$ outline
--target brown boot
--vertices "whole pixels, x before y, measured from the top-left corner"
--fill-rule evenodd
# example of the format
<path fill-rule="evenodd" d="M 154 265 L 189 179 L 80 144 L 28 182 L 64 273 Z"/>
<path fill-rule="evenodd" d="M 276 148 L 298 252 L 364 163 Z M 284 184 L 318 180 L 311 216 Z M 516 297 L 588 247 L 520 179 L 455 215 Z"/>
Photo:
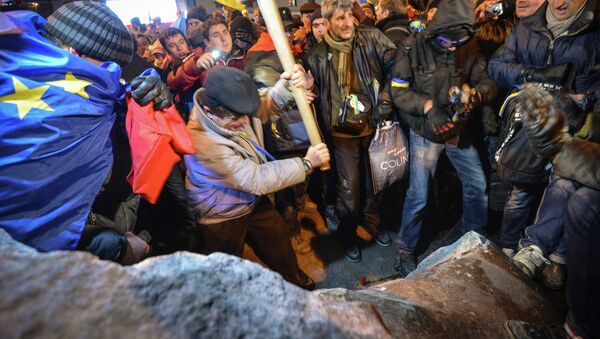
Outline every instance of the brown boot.
<path fill-rule="evenodd" d="M 125 233 L 127 240 L 127 244 L 124 256 L 121 262 L 122 265 L 132 265 L 137 263 L 141 261 L 146 258 L 150 250 L 150 246 L 140 238 L 131 232 Z"/>

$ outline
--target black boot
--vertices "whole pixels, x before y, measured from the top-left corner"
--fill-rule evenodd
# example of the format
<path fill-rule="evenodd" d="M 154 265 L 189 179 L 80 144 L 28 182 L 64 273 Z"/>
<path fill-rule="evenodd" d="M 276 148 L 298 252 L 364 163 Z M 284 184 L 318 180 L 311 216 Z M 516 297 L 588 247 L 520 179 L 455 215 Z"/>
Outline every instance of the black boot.
<path fill-rule="evenodd" d="M 405 276 L 416 269 L 416 264 L 415 259 L 413 253 L 409 252 L 399 251 L 394 264 L 394 269 Z"/>
<path fill-rule="evenodd" d="M 360 248 L 356 245 L 356 241 L 352 237 L 346 236 L 342 236 L 341 242 L 344 252 L 344 256 L 350 261 L 356 263 L 361 261 L 362 260 L 362 256 Z"/>
<path fill-rule="evenodd" d="M 555 325 L 547 326 L 516 320 L 507 320 L 504 325 L 505 329 L 511 338 L 518 339 L 549 339 L 568 338 L 567 333 L 563 325 Z"/>

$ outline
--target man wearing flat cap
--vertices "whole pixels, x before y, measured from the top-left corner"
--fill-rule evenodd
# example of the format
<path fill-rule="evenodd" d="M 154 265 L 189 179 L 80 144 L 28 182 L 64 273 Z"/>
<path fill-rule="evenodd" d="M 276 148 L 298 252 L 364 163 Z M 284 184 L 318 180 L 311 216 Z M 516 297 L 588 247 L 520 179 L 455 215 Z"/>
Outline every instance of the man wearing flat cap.
<path fill-rule="evenodd" d="M 306 87 L 305 75 L 300 66 L 296 66 L 294 74 L 283 73 L 278 83 L 273 87 L 259 93 L 252 79 L 244 72 L 234 68 L 216 67 L 208 71 L 202 88 L 194 94 L 194 108 L 188 124 L 188 131 L 196 147 L 196 154 L 186 156 L 188 198 L 193 209 L 204 240 L 206 253 L 223 252 L 242 257 L 245 240 L 252 245 L 255 252 L 268 267 L 282 274 L 285 279 L 303 288 L 311 288 L 315 283 L 300 270 L 288 236 L 288 230 L 282 218 L 274 208 L 268 195 L 284 188 L 304 182 L 313 169 L 330 160 L 329 153 L 325 144 L 310 147 L 305 157 L 276 160 L 264 149 L 262 126 L 269 114 L 277 113 L 293 99 L 286 85 L 288 78 L 297 87 Z"/>

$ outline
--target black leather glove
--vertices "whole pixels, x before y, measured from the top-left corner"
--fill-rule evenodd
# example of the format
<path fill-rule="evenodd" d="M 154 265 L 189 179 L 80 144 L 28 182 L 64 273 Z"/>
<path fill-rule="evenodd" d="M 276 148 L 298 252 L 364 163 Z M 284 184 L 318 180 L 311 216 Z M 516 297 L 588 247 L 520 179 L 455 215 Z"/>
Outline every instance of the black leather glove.
<path fill-rule="evenodd" d="M 529 143 L 534 153 L 543 158 L 550 158 L 557 154 L 565 144 L 571 140 L 568 130 L 568 126 L 564 117 L 560 112 L 551 94 L 539 86 L 527 84 L 519 96 L 519 100 L 521 107 L 523 127 L 529 137 Z"/>
<path fill-rule="evenodd" d="M 133 79 L 131 82 L 132 97 L 140 106 L 144 106 L 154 100 L 154 108 L 158 110 L 169 107 L 173 101 L 172 95 L 167 85 L 158 78 L 154 76 L 142 76 L 142 75 Z"/>
<path fill-rule="evenodd" d="M 575 76 L 575 67 L 570 63 L 548 66 L 544 68 L 527 68 L 523 70 L 521 74 L 522 78 L 522 82 L 532 82 L 546 84 L 556 87 L 556 90 L 560 90 L 567 91 L 573 88 Z"/>
<path fill-rule="evenodd" d="M 436 130 L 445 125 L 451 122 L 450 118 L 448 117 L 446 113 L 439 108 L 435 106 L 434 106 L 425 114 L 427 121 L 433 126 L 434 130 Z"/>
<path fill-rule="evenodd" d="M 427 123 L 429 123 L 434 134 L 438 135 L 442 140 L 447 138 L 455 134 L 455 130 L 454 125 L 447 125 L 453 123 L 448 116 L 443 110 L 439 108 L 434 105 L 426 114 Z"/>

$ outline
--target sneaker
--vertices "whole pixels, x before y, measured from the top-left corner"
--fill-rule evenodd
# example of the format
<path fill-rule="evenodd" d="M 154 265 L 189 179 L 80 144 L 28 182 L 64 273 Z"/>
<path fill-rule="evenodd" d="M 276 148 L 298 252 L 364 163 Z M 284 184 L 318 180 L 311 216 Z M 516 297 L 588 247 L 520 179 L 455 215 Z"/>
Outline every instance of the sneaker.
<path fill-rule="evenodd" d="M 315 282 L 304 272 L 300 269 L 298 269 L 297 273 L 290 279 L 286 279 L 297 286 L 306 290 L 311 291 L 315 288 Z"/>
<path fill-rule="evenodd" d="M 513 258 L 513 260 L 518 267 L 528 276 L 533 279 L 540 274 L 541 270 L 545 265 L 549 265 L 550 261 L 545 258 L 541 250 L 538 246 L 534 245 L 530 245 L 521 249 L 517 252 Z"/>
<path fill-rule="evenodd" d="M 410 273 L 416 269 L 416 264 L 414 254 L 410 252 L 399 251 L 394 263 L 394 269 L 398 272 L 406 276 Z"/>
<path fill-rule="evenodd" d="M 505 330 L 511 338 L 518 339 L 549 339 L 568 338 L 567 333 L 563 325 L 555 325 L 547 326 L 516 320 L 509 320 L 504 323 Z"/>
<path fill-rule="evenodd" d="M 544 267 L 542 275 L 544 284 L 547 288 L 555 290 L 561 290 L 565 288 L 566 284 L 566 265 L 562 264 L 552 261 L 550 261 L 550 264 Z"/>
<path fill-rule="evenodd" d="M 339 227 L 340 222 L 336 209 L 334 205 L 329 205 L 327 206 L 326 206 L 324 214 L 325 214 L 325 220 L 327 228 L 329 232 L 333 233 L 337 231 Z"/>
<path fill-rule="evenodd" d="M 362 256 L 361 251 L 356 245 L 349 243 L 345 243 L 343 244 L 344 250 L 344 256 L 350 261 L 356 263 L 361 261 L 362 260 Z"/>
<path fill-rule="evenodd" d="M 511 248 L 502 248 L 502 252 L 507 256 L 512 259 L 513 258 L 515 254 L 515 250 Z"/>

